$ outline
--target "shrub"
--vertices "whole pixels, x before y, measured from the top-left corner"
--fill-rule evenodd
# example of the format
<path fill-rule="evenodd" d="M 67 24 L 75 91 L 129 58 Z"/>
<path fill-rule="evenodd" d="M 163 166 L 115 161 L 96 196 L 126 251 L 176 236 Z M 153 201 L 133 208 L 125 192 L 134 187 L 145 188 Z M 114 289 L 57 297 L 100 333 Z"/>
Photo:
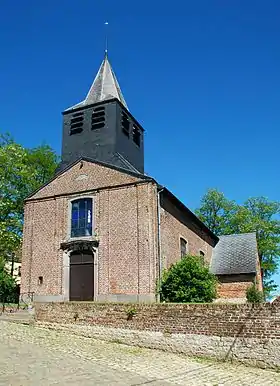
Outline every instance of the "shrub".
<path fill-rule="evenodd" d="M 248 302 L 251 303 L 261 303 L 264 301 L 264 297 L 263 292 L 258 290 L 255 284 L 252 284 L 251 286 L 247 288 L 246 293 L 246 297 Z"/>
<path fill-rule="evenodd" d="M 129 308 L 128 308 L 126 312 L 127 316 L 127 320 L 132 320 L 133 318 L 137 313 L 137 312 L 136 308 L 132 307 L 131 307 Z"/>
<path fill-rule="evenodd" d="M 0 258 L 0 302 L 9 302 L 14 299 L 16 288 L 16 284 L 14 278 L 9 274 L 5 268 L 5 262 L 4 260 Z"/>
<path fill-rule="evenodd" d="M 216 297 L 216 293 L 217 279 L 209 270 L 200 257 L 188 255 L 172 266 L 168 270 L 164 272 L 160 286 L 160 293 L 161 301 L 181 303 L 195 303 L 212 302 Z"/>

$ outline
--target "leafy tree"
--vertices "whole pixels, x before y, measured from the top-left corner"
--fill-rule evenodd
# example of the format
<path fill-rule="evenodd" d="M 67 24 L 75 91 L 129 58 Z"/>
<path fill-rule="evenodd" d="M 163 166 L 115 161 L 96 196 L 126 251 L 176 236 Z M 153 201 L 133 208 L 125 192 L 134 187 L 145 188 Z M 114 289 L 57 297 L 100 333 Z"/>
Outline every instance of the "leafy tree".
<path fill-rule="evenodd" d="M 30 149 L 24 147 L 17 143 L 8 135 L 0 135 L 0 236 L 0 256 L 6 259 L 10 259 L 12 253 L 18 254 L 21 243 L 23 220 L 24 200 L 27 196 L 46 182 L 53 176 L 58 163 L 58 158 L 54 151 L 47 145 L 42 145 L 38 147 Z"/>
<path fill-rule="evenodd" d="M 169 270 L 165 271 L 163 275 L 160 287 L 161 301 L 181 303 L 195 303 L 212 302 L 216 297 L 216 291 L 217 279 L 204 264 L 201 258 L 196 256 L 188 255 L 170 267 Z"/>
<path fill-rule="evenodd" d="M 14 295 L 16 287 L 16 283 L 13 277 L 9 274 L 5 268 L 5 263 L 4 259 L 0 259 L 0 302 L 4 302 Z"/>
<path fill-rule="evenodd" d="M 280 212 L 280 202 L 269 201 L 266 197 L 260 197 L 250 198 L 240 205 L 233 201 L 228 200 L 221 192 L 211 189 L 205 195 L 202 199 L 200 208 L 195 211 L 198 216 L 216 235 L 252 232 L 256 232 L 257 239 L 262 270 L 265 295 L 267 296 L 277 288 L 271 277 L 277 270 L 280 253 L 280 222 L 278 216 Z"/>
<path fill-rule="evenodd" d="M 214 189 L 210 189 L 207 193 L 202 199 L 200 208 L 196 210 L 196 213 L 202 222 L 217 235 L 226 234 L 232 233 L 233 226 L 232 224 L 232 220 L 235 215 L 238 206 L 237 206 L 235 202 L 227 199 L 224 194 Z"/>

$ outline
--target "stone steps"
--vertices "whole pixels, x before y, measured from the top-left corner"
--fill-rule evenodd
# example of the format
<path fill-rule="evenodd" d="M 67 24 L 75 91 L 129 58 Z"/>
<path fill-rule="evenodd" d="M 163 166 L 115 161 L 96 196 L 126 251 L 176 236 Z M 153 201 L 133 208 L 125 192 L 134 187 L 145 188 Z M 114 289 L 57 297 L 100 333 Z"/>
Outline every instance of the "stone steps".
<path fill-rule="evenodd" d="M 22 311 L 18 310 L 20 311 L 10 313 L 8 312 L 0 313 L 0 320 L 4 321 L 22 323 L 29 324 L 33 322 L 34 320 L 34 314 L 31 312 L 26 311 Z"/>

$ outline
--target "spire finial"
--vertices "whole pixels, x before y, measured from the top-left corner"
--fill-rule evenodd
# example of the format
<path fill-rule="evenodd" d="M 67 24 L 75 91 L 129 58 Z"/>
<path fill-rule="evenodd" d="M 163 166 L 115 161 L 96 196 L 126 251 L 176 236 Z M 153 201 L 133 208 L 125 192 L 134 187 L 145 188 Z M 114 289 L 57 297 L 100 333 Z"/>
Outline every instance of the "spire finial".
<path fill-rule="evenodd" d="M 107 21 L 103 24 L 105 24 L 105 57 L 107 57 L 108 53 L 108 25 L 109 23 Z"/>

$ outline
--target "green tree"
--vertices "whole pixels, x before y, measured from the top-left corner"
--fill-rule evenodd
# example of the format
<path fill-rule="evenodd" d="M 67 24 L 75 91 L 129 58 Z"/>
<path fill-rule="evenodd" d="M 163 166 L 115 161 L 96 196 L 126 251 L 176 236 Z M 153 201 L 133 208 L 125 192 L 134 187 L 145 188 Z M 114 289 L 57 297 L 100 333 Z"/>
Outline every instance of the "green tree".
<path fill-rule="evenodd" d="M 29 149 L 18 144 L 8 135 L 1 135 L 0 138 L 0 229 L 0 256 L 6 259 L 10 259 L 12 253 L 18 253 L 21 243 L 23 222 L 24 200 L 27 196 L 46 182 L 53 176 L 58 163 L 58 158 L 54 151 L 47 145 L 42 145 L 38 147 Z"/>
<path fill-rule="evenodd" d="M 232 233 L 233 225 L 232 223 L 238 207 L 236 203 L 227 199 L 224 194 L 214 189 L 210 189 L 205 196 L 202 197 L 200 208 L 195 211 L 197 215 L 203 223 L 217 235 L 226 234 Z"/>
<path fill-rule="evenodd" d="M 9 300 L 9 298 L 13 296 L 16 288 L 16 283 L 13 277 L 9 274 L 5 268 L 5 260 L 0 258 L 0 302 L 10 301 Z"/>
<path fill-rule="evenodd" d="M 216 235 L 252 232 L 256 232 L 257 237 L 260 260 L 263 273 L 263 280 L 265 295 L 267 296 L 277 288 L 271 277 L 277 270 L 280 253 L 280 223 L 279 219 L 280 207 L 280 202 L 269 201 L 266 197 L 260 197 L 250 198 L 240 205 L 233 201 L 227 199 L 221 192 L 211 189 L 205 195 L 202 199 L 200 208 L 195 211 L 197 215 Z"/>
<path fill-rule="evenodd" d="M 188 255 L 170 267 L 163 275 L 160 287 L 161 301 L 181 303 L 197 303 L 212 302 L 216 297 L 216 291 L 217 279 L 209 270 L 207 266 L 205 266 L 201 258 L 196 256 Z"/>

